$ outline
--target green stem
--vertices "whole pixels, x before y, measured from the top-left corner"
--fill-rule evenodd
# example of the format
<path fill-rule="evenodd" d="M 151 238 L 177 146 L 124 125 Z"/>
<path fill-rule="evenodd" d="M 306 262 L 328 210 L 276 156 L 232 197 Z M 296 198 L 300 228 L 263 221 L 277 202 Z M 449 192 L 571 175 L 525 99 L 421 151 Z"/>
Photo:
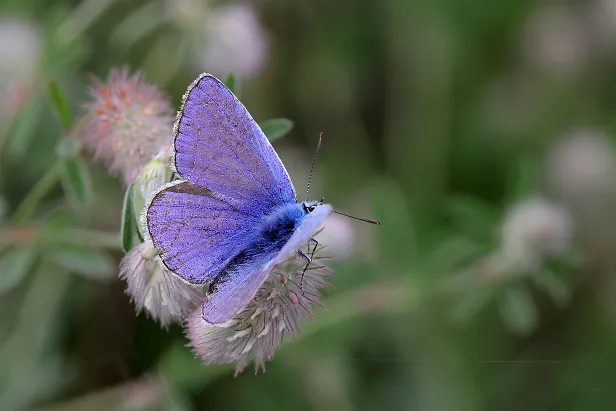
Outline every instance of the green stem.
<path fill-rule="evenodd" d="M 83 410 L 98 411 L 106 411 L 112 409 L 118 409 L 131 408 L 139 409 L 158 403 L 163 397 L 165 388 L 161 379 L 154 376 L 147 376 L 142 378 L 119 385 L 103 389 L 99 391 L 86 394 L 84 396 L 37 408 L 31 411 L 79 411 Z"/>
<path fill-rule="evenodd" d="M 122 250 L 120 233 L 116 232 L 99 231 L 86 229 L 74 228 L 76 229 L 67 229 L 62 232 L 62 239 L 58 238 L 53 242 L 60 243 L 70 244 L 72 245 L 79 244 L 105 248 Z"/>
<path fill-rule="evenodd" d="M 12 220 L 15 225 L 22 225 L 33 215 L 38 205 L 42 199 L 54 186 L 59 181 L 62 170 L 62 160 L 58 160 L 51 168 L 36 184 L 21 202 L 14 214 Z"/>
<path fill-rule="evenodd" d="M 0 409 L 22 409 L 37 394 L 42 390 L 42 386 L 31 383 L 41 377 L 41 364 L 47 364 L 50 347 L 54 342 L 58 324 L 62 321 L 61 314 L 72 277 L 67 271 L 55 271 L 52 276 L 44 267 L 40 267 L 30 282 L 19 309 L 16 313 L 17 321 L 10 335 L 0 348 L 0 364 L 4 373 L 11 376 L 0 387 Z"/>
<path fill-rule="evenodd" d="M 62 46 L 67 47 L 83 34 L 97 19 L 115 3 L 115 0 L 86 0 L 79 3 L 67 17 L 58 28 L 56 36 Z"/>
<path fill-rule="evenodd" d="M 58 233 L 52 236 L 46 236 L 43 230 L 39 228 L 25 227 L 7 229 L 5 230 L 0 230 L 0 249 L 6 246 L 17 244 L 26 244 L 28 245 L 50 243 L 56 244 L 79 245 L 84 245 L 112 249 L 121 249 L 120 233 L 79 228 L 73 228 L 65 229 Z"/>
<path fill-rule="evenodd" d="M 327 301 L 328 316 L 320 316 L 319 321 L 307 322 L 302 331 L 301 338 L 306 338 L 323 330 L 330 329 L 353 318 L 374 312 L 394 312 L 407 310 L 417 304 L 421 297 L 419 292 L 413 290 L 417 287 L 409 282 L 394 283 L 370 284 L 358 290 L 349 291 Z"/>

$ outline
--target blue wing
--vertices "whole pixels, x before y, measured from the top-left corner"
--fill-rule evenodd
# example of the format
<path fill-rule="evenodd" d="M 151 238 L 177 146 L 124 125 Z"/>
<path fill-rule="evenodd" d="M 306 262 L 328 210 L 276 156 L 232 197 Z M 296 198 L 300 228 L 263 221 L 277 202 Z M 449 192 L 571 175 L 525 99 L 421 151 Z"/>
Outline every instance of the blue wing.
<path fill-rule="evenodd" d="M 251 228 L 257 225 L 261 218 L 256 215 L 240 210 L 208 189 L 185 181 L 177 181 L 166 186 L 154 195 L 146 211 L 148 232 L 154 247 L 158 249 L 161 260 L 172 271 L 191 283 L 204 283 L 214 278 L 231 258 L 242 251 L 255 234 Z"/>
<path fill-rule="evenodd" d="M 290 178 L 277 154 L 257 124 L 242 104 L 225 85 L 209 74 L 203 74 L 191 84 L 183 98 L 183 104 L 174 128 L 175 169 L 181 177 L 193 183 L 207 188 L 226 197 L 231 204 L 242 210 L 267 214 L 278 206 L 296 202 L 296 194 Z"/>
<path fill-rule="evenodd" d="M 265 215 L 284 204 L 295 203 L 295 191 L 285 168 L 269 142 L 243 105 L 220 81 L 208 74 L 203 74 L 191 84 L 186 93 L 174 129 L 174 166 L 179 176 L 187 181 L 177 182 L 161 189 L 153 198 L 145 211 L 149 235 L 163 262 L 169 269 L 191 283 L 203 283 L 215 278 L 230 259 L 242 251 L 255 234 L 254 229 Z"/>

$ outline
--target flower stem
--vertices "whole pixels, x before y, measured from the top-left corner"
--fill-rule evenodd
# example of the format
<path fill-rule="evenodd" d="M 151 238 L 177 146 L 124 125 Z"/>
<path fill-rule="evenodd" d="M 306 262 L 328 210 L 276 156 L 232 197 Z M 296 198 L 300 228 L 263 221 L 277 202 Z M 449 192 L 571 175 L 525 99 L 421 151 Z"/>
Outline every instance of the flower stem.
<path fill-rule="evenodd" d="M 377 312 L 395 312 L 408 310 L 416 305 L 421 297 L 418 291 L 409 291 L 415 289 L 410 284 L 390 282 L 370 284 L 358 290 L 349 291 L 327 301 L 328 315 L 319 317 L 319 321 L 307 322 L 303 330 L 300 338 L 305 338 L 320 331 L 330 328 L 356 317 Z"/>
<path fill-rule="evenodd" d="M 86 229 L 75 228 L 73 229 L 68 229 L 62 232 L 62 239 L 55 240 L 56 243 L 74 244 L 78 244 L 101 247 L 104 248 L 122 250 L 121 241 L 121 236 L 119 232 L 113 232 L 101 231 Z"/>
<path fill-rule="evenodd" d="M 26 196 L 17 208 L 12 218 L 14 225 L 23 225 L 34 213 L 37 206 L 45 195 L 49 192 L 60 179 L 62 168 L 62 161 L 58 160 L 51 168 L 36 184 Z"/>
<path fill-rule="evenodd" d="M 85 409 L 93 411 L 106 411 L 112 409 L 136 408 L 140 406 L 150 406 L 160 401 L 165 393 L 165 388 L 160 378 L 150 375 L 118 385 L 87 394 L 83 396 L 44 406 L 35 409 L 35 411 L 80 411 Z"/>
<path fill-rule="evenodd" d="M 78 245 L 85 245 L 113 249 L 121 249 L 120 233 L 79 228 L 71 228 L 62 230 L 58 235 L 46 235 L 43 229 L 30 227 L 21 227 L 4 230 L 0 230 L 0 249 L 6 246 L 15 244 L 20 245 L 26 244 L 29 245 L 51 242 L 55 244 Z"/>

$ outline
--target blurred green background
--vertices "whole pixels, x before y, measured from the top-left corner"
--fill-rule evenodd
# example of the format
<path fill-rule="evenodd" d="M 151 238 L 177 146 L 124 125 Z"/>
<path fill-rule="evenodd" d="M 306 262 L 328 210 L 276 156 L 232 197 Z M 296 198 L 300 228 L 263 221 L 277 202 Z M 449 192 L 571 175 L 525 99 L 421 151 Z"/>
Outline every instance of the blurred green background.
<path fill-rule="evenodd" d="M 282 410 L 616 410 L 616 232 L 616 161 L 612 152 L 616 124 L 616 0 L 563 1 L 409 0 L 317 0 L 238 2 L 186 0 L 128 1 L 106 0 L 3 0 L 0 6 L 0 410 L 197 410 L 220 409 Z M 382 221 L 380 228 L 350 220 L 333 220 L 329 232 L 332 252 L 339 254 L 325 310 L 317 309 L 314 320 L 305 322 L 303 338 L 279 347 L 265 374 L 253 375 L 250 367 L 236 379 L 230 366 L 204 366 L 191 355 L 179 325 L 164 330 L 142 313 L 137 316 L 116 270 L 122 255 L 118 236 L 124 188 L 100 164 L 85 156 L 94 199 L 86 205 L 76 203 L 69 188 L 52 178 L 63 128 L 48 97 L 48 85 L 53 79 L 66 94 L 76 116 L 88 100 L 92 75 L 104 79 L 112 67 L 125 66 L 140 70 L 178 105 L 186 87 L 203 70 L 222 78 L 232 71 L 240 79 L 242 101 L 258 121 L 283 116 L 296 122 L 292 132 L 274 144 L 300 193 L 305 186 L 318 133 L 325 132 L 311 195 L 345 212 Z M 36 200 L 25 214 L 22 201 L 33 196 Z"/>

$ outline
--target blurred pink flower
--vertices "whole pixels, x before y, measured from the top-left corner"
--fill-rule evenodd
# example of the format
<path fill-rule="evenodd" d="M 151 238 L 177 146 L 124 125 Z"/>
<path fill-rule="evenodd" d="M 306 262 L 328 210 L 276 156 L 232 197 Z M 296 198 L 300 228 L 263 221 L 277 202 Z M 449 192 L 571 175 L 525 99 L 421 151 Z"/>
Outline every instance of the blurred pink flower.
<path fill-rule="evenodd" d="M 616 176 L 616 151 L 607 134 L 601 131 L 587 128 L 579 128 L 565 135 L 553 144 L 548 154 L 546 171 L 548 182 L 553 190 L 560 196 L 569 199 L 576 198 L 587 200 L 593 195 L 609 194 L 614 192 L 614 180 Z"/>
<path fill-rule="evenodd" d="M 613 55 L 616 42 L 616 0 L 590 0 L 584 4 L 589 8 L 589 21 L 588 28 L 590 33 L 594 35 L 594 40 L 601 51 L 609 55 Z"/>
<path fill-rule="evenodd" d="M 549 4 L 538 8 L 528 18 L 522 36 L 522 45 L 524 54 L 531 65 L 551 75 L 573 76 L 578 74 L 588 66 L 590 56 L 589 37 L 588 29 L 585 25 L 584 17 L 573 7 L 566 4 Z"/>
<path fill-rule="evenodd" d="M 355 249 L 355 239 L 356 235 L 354 225 L 349 218 L 336 214 L 332 214 L 328 218 L 325 226 L 322 231 L 315 235 L 315 239 L 320 243 L 327 244 L 326 251 L 333 257 L 339 259 L 344 259 L 351 256 Z"/>
<path fill-rule="evenodd" d="M 222 76 L 230 72 L 242 77 L 249 77 L 258 74 L 266 63 L 269 52 L 269 41 L 266 33 L 253 6 L 249 3 L 224 5 L 212 9 L 208 15 L 204 27 L 202 46 L 199 54 L 201 66 L 207 71 Z"/>
<path fill-rule="evenodd" d="M 145 82 L 141 73 L 129 76 L 128 69 L 113 69 L 105 85 L 97 81 L 91 91 L 94 100 L 86 105 L 87 111 L 85 118 L 84 142 L 87 148 L 95 152 L 95 157 L 101 159 L 113 173 L 120 173 L 126 186 L 133 183 L 147 164 L 162 150 L 171 144 L 171 137 L 174 118 L 174 112 L 168 100 L 156 87 Z"/>
<path fill-rule="evenodd" d="M 565 254 L 570 250 L 573 238 L 574 222 L 569 213 L 560 205 L 542 197 L 537 196 L 528 198 L 521 202 L 513 205 L 508 211 L 504 218 L 501 229 L 501 254 L 507 265 L 523 269 L 532 269 L 540 265 L 544 258 Z"/>
<path fill-rule="evenodd" d="M 43 50 L 43 39 L 41 27 L 33 22 L 16 18 L 0 17 L 0 58 L 0 122 L 11 119 L 30 98 L 34 88 Z"/>

